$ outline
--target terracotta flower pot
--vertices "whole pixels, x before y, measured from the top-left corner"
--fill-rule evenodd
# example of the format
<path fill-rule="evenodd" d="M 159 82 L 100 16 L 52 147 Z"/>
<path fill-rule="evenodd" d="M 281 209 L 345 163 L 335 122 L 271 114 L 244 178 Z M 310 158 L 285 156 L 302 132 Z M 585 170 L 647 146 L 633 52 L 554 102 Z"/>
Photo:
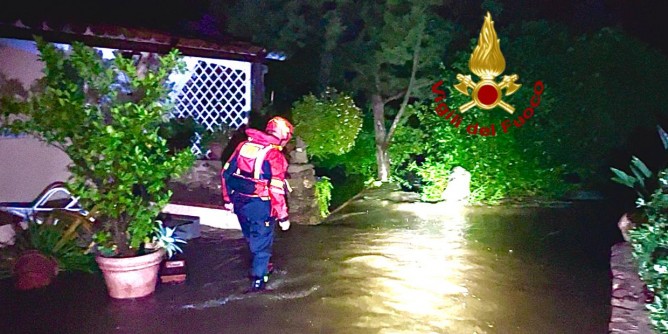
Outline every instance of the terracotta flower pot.
<path fill-rule="evenodd" d="M 220 160 L 222 156 L 223 148 L 223 146 L 219 143 L 214 143 L 216 142 L 209 144 L 209 148 L 208 146 L 209 151 L 206 157 L 210 160 Z"/>
<path fill-rule="evenodd" d="M 48 286 L 56 276 L 58 272 L 58 263 L 52 258 L 43 254 L 36 250 L 30 250 L 22 253 L 14 266 L 13 273 L 15 280 L 15 287 L 20 290 L 28 290 Z"/>
<path fill-rule="evenodd" d="M 156 285 L 159 267 L 165 253 L 164 248 L 152 253 L 140 256 L 124 258 L 108 258 L 99 256 L 95 258 L 103 274 L 109 293 L 112 298 L 123 299 L 144 297 L 154 292 Z"/>

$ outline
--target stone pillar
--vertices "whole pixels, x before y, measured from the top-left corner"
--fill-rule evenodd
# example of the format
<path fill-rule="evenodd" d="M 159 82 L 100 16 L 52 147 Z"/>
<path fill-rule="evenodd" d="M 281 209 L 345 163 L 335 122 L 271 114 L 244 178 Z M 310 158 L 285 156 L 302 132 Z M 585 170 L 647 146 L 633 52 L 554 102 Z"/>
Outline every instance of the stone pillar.
<path fill-rule="evenodd" d="M 288 168 L 289 177 L 287 179 L 292 190 L 288 195 L 288 201 L 290 221 L 299 224 L 315 225 L 322 221 L 319 210 L 315 194 L 315 173 L 313 165 L 309 164 L 306 152 L 306 144 L 297 136 L 295 149 L 290 154 L 290 164 Z"/>

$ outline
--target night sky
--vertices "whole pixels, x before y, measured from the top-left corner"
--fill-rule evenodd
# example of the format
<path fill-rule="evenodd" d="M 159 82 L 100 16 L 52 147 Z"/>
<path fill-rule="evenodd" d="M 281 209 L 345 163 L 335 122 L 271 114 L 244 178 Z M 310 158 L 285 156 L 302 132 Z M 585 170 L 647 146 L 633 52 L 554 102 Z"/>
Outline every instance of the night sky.
<path fill-rule="evenodd" d="M 11 7 L 4 7 L 0 15 L 2 19 L 46 20 L 85 23 L 107 23 L 199 34 L 196 23 L 211 13 L 215 16 L 213 26 L 224 26 L 224 10 L 211 10 L 211 0 L 129 0 L 103 1 L 80 0 L 66 1 L 47 1 L 26 0 L 13 2 Z M 589 31 L 605 26 L 621 26 L 631 34 L 668 54 L 668 40 L 665 36 L 666 27 L 665 16 L 668 11 L 668 1 L 660 0 L 566 0 L 562 1 L 546 0 L 515 0 L 513 1 L 501 1 L 504 7 L 502 14 L 494 19 L 500 26 L 525 19 L 546 19 L 564 22 L 576 30 Z M 481 16 L 480 2 L 472 1 L 454 0 L 444 16 L 458 16 L 460 24 L 478 28 Z M 233 3 L 234 1 L 219 1 L 215 3 Z M 221 36 L 226 34 L 219 30 Z"/>

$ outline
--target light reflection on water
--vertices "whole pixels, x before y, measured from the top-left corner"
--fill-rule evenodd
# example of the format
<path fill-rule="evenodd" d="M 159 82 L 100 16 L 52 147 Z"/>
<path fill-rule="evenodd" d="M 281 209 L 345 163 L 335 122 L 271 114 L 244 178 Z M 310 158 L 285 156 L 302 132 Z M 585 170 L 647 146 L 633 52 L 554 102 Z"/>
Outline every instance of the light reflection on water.
<path fill-rule="evenodd" d="M 340 333 L 603 333 L 607 322 L 609 281 L 605 269 L 588 267 L 582 263 L 562 265 L 559 259 L 570 256 L 553 255 L 562 249 L 583 247 L 571 240 L 549 240 L 544 236 L 561 235 L 552 232 L 554 223 L 567 237 L 569 228 L 559 221 L 572 218 L 571 214 L 553 213 L 537 214 L 529 210 L 471 210 L 428 204 L 398 204 L 392 212 L 369 211 L 365 218 L 376 223 L 361 222 L 359 215 L 351 216 L 345 226 L 327 226 L 327 236 L 342 239 L 338 243 L 327 241 L 323 255 L 328 261 L 320 265 L 327 273 L 320 278 L 323 288 L 322 302 L 310 305 L 316 315 L 321 308 L 338 310 L 328 317 L 342 320 L 334 325 L 322 320 L 320 328 Z M 569 222 L 577 227 L 579 219 Z"/>
<path fill-rule="evenodd" d="M 464 210 L 454 207 L 447 208 L 441 206 L 413 204 L 396 206 L 397 212 L 408 212 L 415 216 L 408 223 L 414 227 L 417 221 L 425 228 L 398 229 L 387 231 L 362 232 L 356 236 L 356 240 L 344 248 L 348 256 L 342 263 L 342 269 L 333 280 L 341 284 L 352 281 L 360 282 L 354 286 L 359 295 L 353 303 L 343 299 L 344 303 L 356 304 L 362 315 L 353 323 L 353 327 L 370 329 L 395 333 L 438 332 L 447 329 L 461 328 L 461 322 L 475 322 L 467 312 L 466 302 L 474 298 L 470 296 L 466 274 L 474 265 L 466 261 L 465 238 L 466 219 Z M 486 333 L 483 329 L 477 327 L 477 333 Z"/>
<path fill-rule="evenodd" d="M 362 206 L 364 209 L 328 225 L 313 227 L 297 226 L 287 233 L 279 233 L 275 245 L 275 262 L 279 270 L 270 281 L 270 293 L 235 298 L 245 283 L 243 279 L 230 283 L 229 279 L 216 277 L 219 281 L 204 292 L 196 286 L 174 302 L 185 316 L 207 318 L 225 314 L 224 332 L 331 333 L 538 333 L 604 333 L 609 315 L 609 279 L 606 266 L 607 256 L 595 257 L 590 251 L 607 247 L 585 242 L 601 238 L 601 234 L 591 234 L 584 227 L 592 218 L 585 213 L 571 210 L 544 211 L 531 209 L 464 209 L 431 204 L 384 204 L 376 207 Z M 227 276 L 247 269 L 239 248 L 230 247 L 230 243 L 237 245 L 241 235 L 233 235 L 222 241 L 213 237 L 207 253 L 224 252 Z"/>

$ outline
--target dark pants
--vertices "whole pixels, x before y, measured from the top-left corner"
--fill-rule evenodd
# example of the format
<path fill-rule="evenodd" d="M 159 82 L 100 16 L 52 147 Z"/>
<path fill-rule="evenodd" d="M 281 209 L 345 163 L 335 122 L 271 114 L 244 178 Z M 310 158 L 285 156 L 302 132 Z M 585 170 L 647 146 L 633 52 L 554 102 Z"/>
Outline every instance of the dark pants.
<path fill-rule="evenodd" d="M 250 198 L 239 195 L 232 198 L 235 212 L 239 220 L 243 234 L 249 244 L 250 251 L 252 255 L 252 276 L 260 278 L 268 274 L 267 269 L 272 253 L 272 249 L 274 234 L 274 221 L 270 217 L 270 202 L 262 200 L 259 198 Z"/>

